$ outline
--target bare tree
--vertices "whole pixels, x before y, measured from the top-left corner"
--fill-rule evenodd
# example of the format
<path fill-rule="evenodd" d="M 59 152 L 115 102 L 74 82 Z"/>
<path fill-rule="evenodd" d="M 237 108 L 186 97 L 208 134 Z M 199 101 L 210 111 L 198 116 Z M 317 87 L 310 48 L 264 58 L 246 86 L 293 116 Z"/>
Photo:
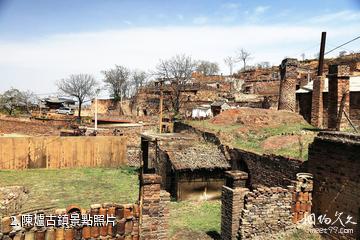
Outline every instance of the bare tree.
<path fill-rule="evenodd" d="M 57 82 L 57 86 L 60 91 L 65 94 L 72 96 L 76 98 L 79 104 L 78 117 L 81 118 L 81 113 L 82 105 L 84 102 L 85 98 L 91 98 L 95 93 L 95 88 L 97 85 L 97 83 L 95 79 L 92 75 L 86 74 L 73 74 L 68 77 Z"/>
<path fill-rule="evenodd" d="M 185 99 L 181 94 L 185 89 L 186 85 L 191 79 L 192 74 L 195 70 L 197 65 L 195 61 L 189 56 L 183 55 L 178 55 L 166 60 L 160 60 L 160 62 L 156 68 L 156 73 L 155 73 L 158 77 L 170 82 L 167 86 L 171 89 L 171 93 L 169 97 L 174 113 L 178 114 L 181 107 Z"/>
<path fill-rule="evenodd" d="M 303 62 L 305 59 L 305 53 L 303 53 L 301 54 L 302 60 Z"/>
<path fill-rule="evenodd" d="M 202 60 L 198 62 L 198 65 L 196 69 L 197 72 L 201 72 L 204 76 L 214 75 L 218 73 L 219 71 L 219 65 L 216 63 L 203 60 Z"/>
<path fill-rule="evenodd" d="M 6 111 L 9 115 L 12 115 L 16 109 L 17 108 L 21 106 L 24 106 L 23 101 L 23 96 L 21 91 L 17 89 L 13 88 L 11 88 L 11 89 L 4 92 L 0 97 L 0 105 L 2 109 Z"/>
<path fill-rule="evenodd" d="M 22 96 L 23 102 L 26 108 L 26 110 L 29 114 L 31 106 L 35 105 L 39 100 L 35 93 L 29 90 L 22 92 Z"/>
<path fill-rule="evenodd" d="M 140 88 L 144 85 L 148 76 L 146 72 L 141 70 L 137 70 L 133 71 L 131 79 L 133 87 L 133 93 L 135 94 L 138 90 Z"/>
<path fill-rule="evenodd" d="M 238 60 L 243 62 L 243 68 L 245 72 L 246 69 L 246 64 L 249 59 L 250 59 L 251 53 L 242 48 L 242 49 L 239 50 L 238 55 Z"/>
<path fill-rule="evenodd" d="M 225 64 L 229 67 L 230 75 L 234 74 L 233 73 L 233 67 L 236 62 L 237 62 L 235 58 L 230 56 L 226 57 L 224 60 Z"/>
<path fill-rule="evenodd" d="M 123 66 L 117 65 L 116 64 L 115 68 L 103 71 L 102 72 L 105 76 L 104 82 L 105 82 L 109 90 L 111 95 L 114 99 L 116 101 L 120 101 L 125 97 L 126 97 L 128 93 L 130 90 L 129 82 L 131 71 L 127 68 Z"/>

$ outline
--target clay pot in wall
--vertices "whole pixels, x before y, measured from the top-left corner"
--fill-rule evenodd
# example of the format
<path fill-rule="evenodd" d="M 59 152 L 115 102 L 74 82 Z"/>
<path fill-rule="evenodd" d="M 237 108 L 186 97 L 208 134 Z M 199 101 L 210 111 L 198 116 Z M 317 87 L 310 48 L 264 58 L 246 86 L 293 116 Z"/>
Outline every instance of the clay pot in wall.
<path fill-rule="evenodd" d="M 107 236 L 107 226 L 108 225 L 104 224 L 104 226 L 100 227 L 100 235 L 104 237 L 105 236 Z M 99 215 L 105 216 L 104 217 L 105 222 L 106 222 L 107 209 L 102 207 L 102 208 L 99 209 Z"/>
<path fill-rule="evenodd" d="M 29 231 L 25 233 L 25 240 L 35 240 L 35 235 L 34 231 Z"/>
<path fill-rule="evenodd" d="M 12 231 L 12 227 L 11 225 L 12 221 L 10 217 L 3 217 L 1 220 L 1 233 L 6 234 L 10 233 Z"/>
<path fill-rule="evenodd" d="M 70 228 L 66 228 L 64 232 L 64 236 L 65 240 L 73 240 L 74 238 L 74 229 Z"/>
<path fill-rule="evenodd" d="M 131 221 L 126 221 L 125 226 L 125 234 L 131 234 L 132 232 L 133 226 L 133 222 Z"/>
<path fill-rule="evenodd" d="M 302 212 L 306 212 L 307 210 L 307 203 L 306 202 L 302 202 L 300 205 L 300 211 Z"/>
<path fill-rule="evenodd" d="M 82 237 L 83 239 L 87 239 L 91 238 L 91 227 L 85 226 L 87 227 L 83 227 L 82 232 Z"/>
<path fill-rule="evenodd" d="M 21 232 L 17 234 L 16 234 L 13 239 L 14 240 L 25 240 L 25 234 Z"/>
<path fill-rule="evenodd" d="M 64 229 L 62 228 L 58 228 L 55 230 L 55 234 L 56 240 L 64 240 Z"/>
<path fill-rule="evenodd" d="M 45 240 L 45 230 L 39 230 L 35 232 L 35 240 Z"/>
<path fill-rule="evenodd" d="M 48 228 L 50 229 L 47 229 L 45 236 L 45 240 L 54 240 L 56 239 L 55 230 L 52 228 Z"/>
<path fill-rule="evenodd" d="M 91 227 L 91 237 L 94 238 L 98 238 L 100 235 L 100 231 L 99 227 Z"/>
<path fill-rule="evenodd" d="M 303 201 L 308 201 L 309 199 L 309 193 L 308 192 L 304 192 L 303 195 Z"/>
<path fill-rule="evenodd" d="M 121 219 L 121 221 L 120 219 L 116 226 L 116 233 L 120 235 L 126 234 L 125 233 L 125 224 L 126 220 L 125 219 Z"/>
<path fill-rule="evenodd" d="M 119 206 L 121 207 L 116 207 L 115 214 L 116 218 L 120 220 L 120 219 L 124 218 L 124 210 L 123 206 Z"/>
<path fill-rule="evenodd" d="M 292 219 L 292 223 L 295 224 L 297 223 L 298 214 L 296 211 L 294 214 L 293 212 Z"/>
<path fill-rule="evenodd" d="M 301 208 L 301 205 L 299 201 L 298 200 L 295 204 L 295 212 L 299 212 Z"/>
<path fill-rule="evenodd" d="M 101 205 L 99 204 L 95 204 L 91 205 L 90 215 L 92 216 L 97 215 L 99 215 L 99 211 L 101 207 Z M 100 235 L 100 228 L 98 227 L 93 226 L 92 228 L 91 226 L 91 237 L 94 238 L 98 238 Z"/>
<path fill-rule="evenodd" d="M 112 223 L 109 223 L 107 226 L 107 234 L 111 236 L 116 236 L 114 235 L 113 234 L 113 227 Z M 115 207 L 109 207 L 108 210 L 108 216 L 115 216 L 115 211 L 116 211 Z"/>
<path fill-rule="evenodd" d="M 303 201 L 303 192 L 298 192 L 297 195 L 297 201 Z"/>

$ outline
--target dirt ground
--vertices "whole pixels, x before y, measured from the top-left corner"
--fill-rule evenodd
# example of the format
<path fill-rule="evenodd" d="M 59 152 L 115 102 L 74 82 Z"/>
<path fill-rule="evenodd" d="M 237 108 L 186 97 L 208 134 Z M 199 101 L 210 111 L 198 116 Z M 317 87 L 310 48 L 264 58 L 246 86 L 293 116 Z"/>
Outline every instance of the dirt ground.
<path fill-rule="evenodd" d="M 281 124 L 292 123 L 307 124 L 303 117 L 297 114 L 286 111 L 281 111 L 269 109 L 243 108 L 238 109 L 232 109 L 225 111 L 211 119 L 210 122 L 216 125 L 230 125 L 237 124 L 243 131 L 260 129 L 266 127 L 275 127 L 281 125 Z"/>
<path fill-rule="evenodd" d="M 265 150 L 278 149 L 290 146 L 296 144 L 299 140 L 299 136 L 295 135 L 292 135 L 288 136 L 275 136 L 267 138 L 262 144 L 262 148 Z"/>
<path fill-rule="evenodd" d="M 6 134 L 16 134 L 34 136 L 52 136 L 60 134 L 60 129 L 66 124 L 63 122 L 52 122 L 48 121 L 34 120 L 23 118 L 14 118 L 2 117 L 0 120 L 0 136 Z"/>

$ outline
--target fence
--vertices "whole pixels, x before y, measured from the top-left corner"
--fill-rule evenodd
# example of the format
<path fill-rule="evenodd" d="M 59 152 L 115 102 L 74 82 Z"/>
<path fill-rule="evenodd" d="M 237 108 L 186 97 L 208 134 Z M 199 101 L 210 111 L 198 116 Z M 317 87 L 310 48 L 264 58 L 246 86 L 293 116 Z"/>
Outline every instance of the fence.
<path fill-rule="evenodd" d="M 126 151 L 126 141 L 124 137 L 120 136 L 98 136 L 96 137 L 0 137 L 0 169 L 15 169 L 38 168 L 60 168 L 83 167 L 118 167 L 127 164 Z"/>

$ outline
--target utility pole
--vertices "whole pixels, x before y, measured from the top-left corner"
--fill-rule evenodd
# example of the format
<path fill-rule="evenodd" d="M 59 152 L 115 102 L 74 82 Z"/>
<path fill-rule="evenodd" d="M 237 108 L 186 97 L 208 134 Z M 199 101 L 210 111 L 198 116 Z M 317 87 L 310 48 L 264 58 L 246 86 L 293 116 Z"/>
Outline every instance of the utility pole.
<path fill-rule="evenodd" d="M 326 32 L 322 32 L 321 38 L 321 42 L 320 49 L 319 58 L 318 69 L 317 76 L 322 76 L 323 72 L 324 58 L 325 47 L 326 39 Z"/>
<path fill-rule="evenodd" d="M 94 118 L 95 128 L 94 126 L 95 130 L 96 131 L 97 131 L 98 119 L 97 120 L 98 116 L 98 102 L 97 100 L 99 92 L 100 94 L 100 89 L 98 89 L 96 90 L 95 101 L 95 114 Z"/>
<path fill-rule="evenodd" d="M 163 112 L 162 114 L 163 110 L 163 80 L 161 79 L 160 78 L 159 83 L 160 96 L 159 111 L 159 133 L 162 133 L 162 120 L 163 116 L 162 118 Z"/>

